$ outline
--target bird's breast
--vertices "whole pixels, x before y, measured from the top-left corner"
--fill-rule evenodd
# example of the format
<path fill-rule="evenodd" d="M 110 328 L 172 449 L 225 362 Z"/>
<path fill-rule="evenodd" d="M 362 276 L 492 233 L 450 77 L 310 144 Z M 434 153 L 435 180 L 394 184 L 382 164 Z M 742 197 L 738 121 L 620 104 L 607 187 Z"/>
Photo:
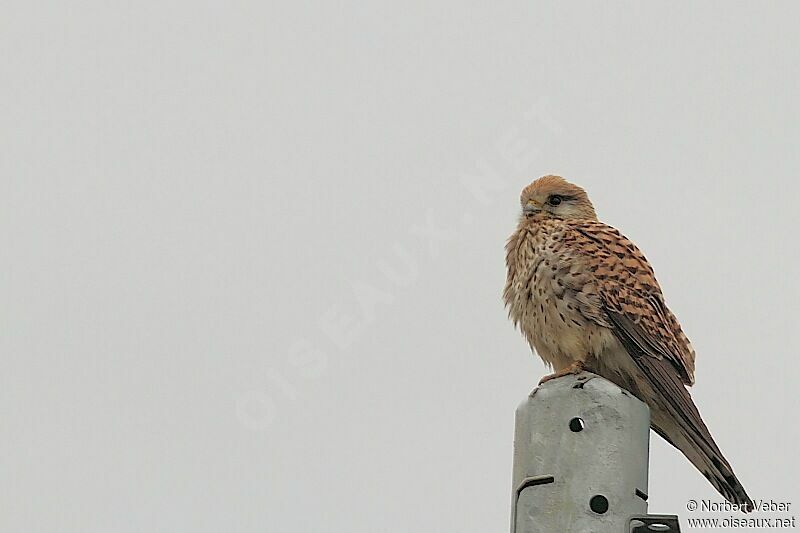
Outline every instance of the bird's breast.
<path fill-rule="evenodd" d="M 596 328 L 580 313 L 580 306 L 574 286 L 570 287 L 570 271 L 573 265 L 563 247 L 563 233 L 556 228 L 552 231 L 531 231 L 519 236 L 514 256 L 509 263 L 515 268 L 509 270 L 505 299 L 513 322 L 518 325 L 530 344 L 545 362 L 558 369 L 566 366 L 576 360 L 584 360 L 592 351 L 593 335 Z"/>

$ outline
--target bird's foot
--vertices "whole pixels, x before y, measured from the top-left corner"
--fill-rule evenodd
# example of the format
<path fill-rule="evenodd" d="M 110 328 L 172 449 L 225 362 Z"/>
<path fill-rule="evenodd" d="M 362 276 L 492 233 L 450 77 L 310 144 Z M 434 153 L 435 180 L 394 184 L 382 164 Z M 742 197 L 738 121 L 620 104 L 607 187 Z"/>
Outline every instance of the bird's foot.
<path fill-rule="evenodd" d="M 585 370 L 584 366 L 582 361 L 575 361 L 567 367 L 559 371 L 552 374 L 547 375 L 541 378 L 538 385 L 541 385 L 551 380 L 568 375 L 575 375 L 579 374 Z"/>

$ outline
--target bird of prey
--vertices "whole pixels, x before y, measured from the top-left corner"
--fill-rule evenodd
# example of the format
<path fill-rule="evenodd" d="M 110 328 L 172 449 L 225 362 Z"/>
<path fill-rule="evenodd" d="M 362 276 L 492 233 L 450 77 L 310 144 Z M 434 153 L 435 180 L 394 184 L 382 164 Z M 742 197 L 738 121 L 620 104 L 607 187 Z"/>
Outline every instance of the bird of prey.
<path fill-rule="evenodd" d="M 686 387 L 694 383 L 695 353 L 679 322 L 667 306 L 652 268 L 640 250 L 616 229 L 599 221 L 591 202 L 583 189 L 557 176 L 548 175 L 538 179 L 523 189 L 521 196 L 522 212 L 518 226 L 506 244 L 507 277 L 503 298 L 514 325 L 519 327 L 532 348 L 556 372 L 542 381 L 585 370 L 598 374 L 630 392 L 650 406 L 652 428 L 673 446 L 680 450 L 726 499 L 746 512 L 752 510 L 753 503 L 712 437 Z"/>

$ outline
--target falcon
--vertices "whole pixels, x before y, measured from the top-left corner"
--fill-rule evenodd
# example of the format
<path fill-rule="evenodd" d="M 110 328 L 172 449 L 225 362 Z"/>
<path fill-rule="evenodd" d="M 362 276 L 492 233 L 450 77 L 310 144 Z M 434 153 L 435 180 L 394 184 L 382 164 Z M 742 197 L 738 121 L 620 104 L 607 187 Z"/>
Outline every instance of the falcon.
<path fill-rule="evenodd" d="M 753 503 L 712 437 L 687 389 L 694 384 L 695 353 L 679 322 L 667 306 L 651 266 L 638 247 L 616 229 L 599 221 L 585 190 L 557 176 L 548 175 L 538 179 L 523 189 L 521 196 L 522 213 L 516 230 L 506 244 L 507 277 L 503 297 L 510 319 L 522 332 L 531 347 L 555 373 L 542 378 L 541 382 L 586 370 L 606 378 L 648 404 L 651 414 L 651 427 L 668 442 L 681 451 L 724 497 L 744 511 L 752 511 Z"/>

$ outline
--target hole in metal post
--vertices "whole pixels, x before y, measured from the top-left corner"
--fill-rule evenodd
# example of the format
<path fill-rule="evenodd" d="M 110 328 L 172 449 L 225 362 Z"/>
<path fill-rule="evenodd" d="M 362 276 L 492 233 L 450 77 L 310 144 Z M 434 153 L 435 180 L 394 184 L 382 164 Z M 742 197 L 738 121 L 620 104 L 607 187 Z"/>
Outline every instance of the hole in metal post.
<path fill-rule="evenodd" d="M 609 508 L 609 503 L 606 497 L 602 495 L 594 495 L 590 500 L 590 507 L 592 511 L 599 514 L 603 514 L 607 512 Z"/>
<path fill-rule="evenodd" d="M 569 423 L 569 427 L 572 432 L 581 432 L 585 427 L 585 423 L 580 417 L 576 417 L 571 419 Z"/>

